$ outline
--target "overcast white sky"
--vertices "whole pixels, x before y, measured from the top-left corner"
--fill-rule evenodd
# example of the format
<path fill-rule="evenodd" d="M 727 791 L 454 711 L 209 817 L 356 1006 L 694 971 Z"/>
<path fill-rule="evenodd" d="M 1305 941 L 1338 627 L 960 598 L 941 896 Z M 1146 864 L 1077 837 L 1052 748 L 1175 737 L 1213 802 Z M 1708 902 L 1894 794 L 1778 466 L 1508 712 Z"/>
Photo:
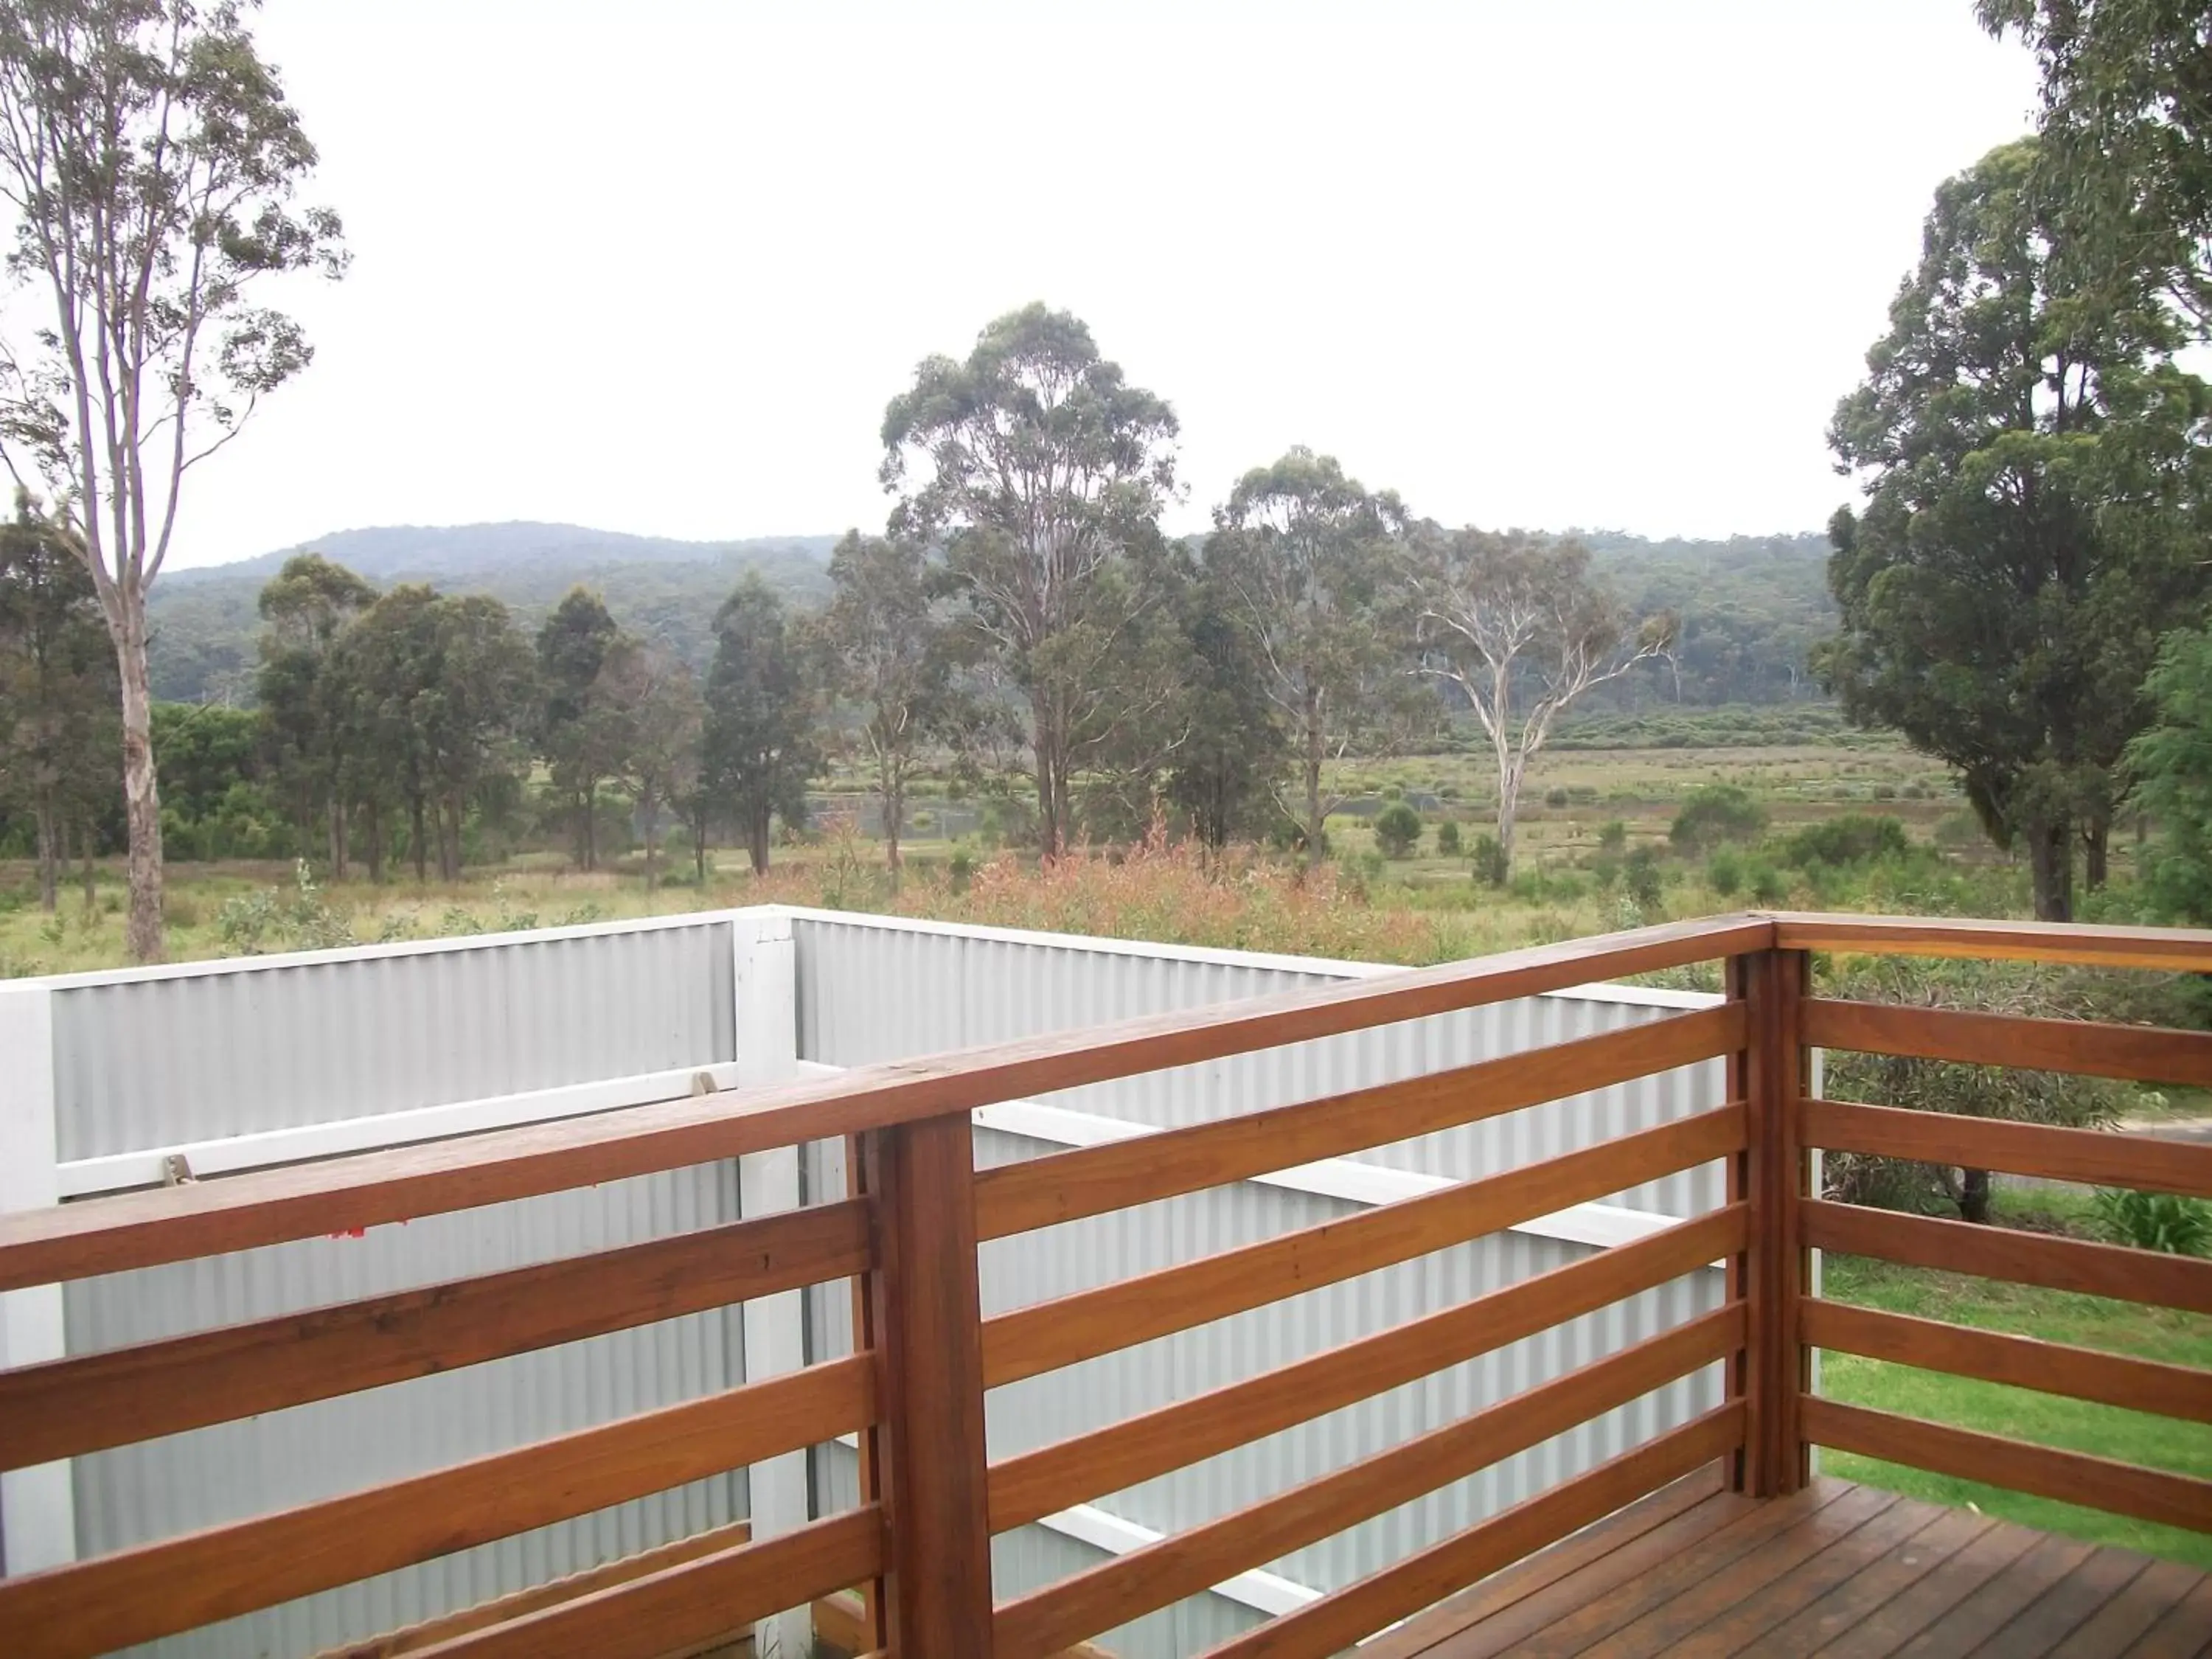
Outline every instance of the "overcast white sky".
<path fill-rule="evenodd" d="M 479 0 L 270 0 L 258 29 L 325 158 L 314 195 L 343 212 L 356 263 L 347 280 L 301 299 L 319 356 L 198 478 L 185 506 L 176 563 L 237 558 L 353 526 L 532 518 L 699 538 L 880 526 L 877 432 L 884 404 L 927 353 L 963 353 L 989 318 L 1036 297 L 1076 311 L 1134 380 L 1170 398 L 1183 422 L 1184 526 L 1198 528 L 1240 471 L 1304 441 L 1443 521 L 1716 535 L 1819 527 L 1847 492 L 1824 449 L 1824 424 L 1878 331 L 1937 180 L 2027 127 L 2034 89 L 2027 54 L 1979 33 L 1968 0 L 1486 0 L 1454 4 L 789 5 Z"/>

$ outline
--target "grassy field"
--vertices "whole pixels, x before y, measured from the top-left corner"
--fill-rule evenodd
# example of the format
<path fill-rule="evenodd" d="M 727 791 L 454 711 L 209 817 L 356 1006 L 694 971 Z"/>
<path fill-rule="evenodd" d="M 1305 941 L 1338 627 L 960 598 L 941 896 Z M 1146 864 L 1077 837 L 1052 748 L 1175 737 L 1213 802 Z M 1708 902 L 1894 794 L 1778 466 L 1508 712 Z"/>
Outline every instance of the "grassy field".
<path fill-rule="evenodd" d="M 2212 1427 L 1841 1354 L 1822 1356 L 1821 1392 L 1838 1400 L 2203 1478 L 2212 1478 Z M 2212 1317 L 1832 1255 L 1826 1261 L 1826 1294 L 1857 1305 L 2202 1368 L 2212 1368 Z M 1820 1471 L 1950 1505 L 1966 1505 L 2035 1528 L 2173 1558 L 2212 1569 L 2212 1535 L 2108 1516 L 2097 1511 L 1842 1453 L 1819 1453 Z"/>

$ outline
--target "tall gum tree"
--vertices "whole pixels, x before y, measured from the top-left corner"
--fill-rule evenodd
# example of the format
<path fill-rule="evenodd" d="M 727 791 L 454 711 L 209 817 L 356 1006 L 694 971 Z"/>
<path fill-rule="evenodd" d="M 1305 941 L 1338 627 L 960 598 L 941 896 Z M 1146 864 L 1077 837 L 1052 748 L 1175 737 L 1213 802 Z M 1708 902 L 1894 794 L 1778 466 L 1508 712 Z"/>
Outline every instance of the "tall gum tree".
<path fill-rule="evenodd" d="M 944 548 L 947 568 L 989 653 L 1025 702 L 1042 855 L 1056 860 L 1069 844 L 1075 773 L 1132 723 L 1146 718 L 1176 691 L 1155 678 L 1119 669 L 1166 598 L 1163 585 L 1145 580 L 1141 561 L 1159 550 L 1158 514 L 1176 495 L 1176 416 L 1163 399 L 1127 382 L 1119 365 L 1102 358 L 1088 328 L 1073 315 L 1033 304 L 989 324 L 964 362 L 933 356 L 918 367 L 912 386 L 890 402 L 882 426 L 884 488 L 899 496 L 890 533 Z"/>
<path fill-rule="evenodd" d="M 2162 629 L 2203 603 L 2211 575 L 2180 506 L 2202 479 L 2207 388 L 2174 362 L 2187 331 L 2152 261 L 2125 283 L 2099 246 L 2100 216 L 2078 216 L 2031 139 L 2002 147 L 1941 186 L 1925 226 L 1922 258 L 1891 305 L 1891 329 L 1868 353 L 1868 379 L 1839 404 L 1830 434 L 1840 469 L 1863 482 L 1864 507 L 1836 514 L 1829 578 L 1842 617 L 1818 665 L 1854 722 L 1890 727 L 1953 767 L 1992 840 L 2025 851 L 2039 918 L 2071 919 L 2075 846 L 2084 842 L 2097 880 L 2125 744 L 2152 717 L 2142 688 Z"/>
<path fill-rule="evenodd" d="M 267 279 L 294 271 L 339 275 L 344 260 L 337 216 L 294 202 L 317 156 L 272 68 L 258 56 L 240 6 L 228 0 L 14 0 L 0 8 L 0 190 L 19 215 L 8 269 L 43 315 L 34 336 L 0 342 L 0 449 L 20 483 L 35 472 L 63 506 L 93 580 L 118 659 L 131 891 L 125 943 L 136 960 L 157 961 L 164 952 L 160 805 L 151 731 L 146 596 L 170 548 L 187 474 L 234 436 L 262 398 L 308 364 L 312 349 L 292 318 L 253 301 Z"/>
<path fill-rule="evenodd" d="M 1671 613 L 1633 620 L 1591 576 L 1589 551 L 1578 541 L 1516 530 L 1500 532 L 1468 528 L 1447 534 L 1431 530 L 1421 537 L 1414 563 L 1419 640 L 1425 672 L 1454 687 L 1466 699 L 1492 747 L 1498 776 L 1498 875 L 1509 874 L 1514 853 L 1518 803 L 1530 764 L 1547 742 L 1560 715 L 1589 690 L 1626 673 L 1637 663 L 1672 651 L 1678 629 Z"/>
<path fill-rule="evenodd" d="M 1346 475 L 1336 459 L 1297 446 L 1272 465 L 1248 471 L 1215 515 L 1217 527 L 1205 554 L 1209 570 L 1233 592 L 1265 667 L 1262 684 L 1287 729 L 1296 790 L 1277 788 L 1277 803 L 1303 842 L 1306 868 L 1325 857 L 1325 820 L 1340 800 L 1323 793 L 1325 768 L 1348 752 L 1387 753 L 1434 712 L 1436 700 L 1409 674 L 1397 623 L 1407 514 L 1394 492 L 1372 493 Z"/>

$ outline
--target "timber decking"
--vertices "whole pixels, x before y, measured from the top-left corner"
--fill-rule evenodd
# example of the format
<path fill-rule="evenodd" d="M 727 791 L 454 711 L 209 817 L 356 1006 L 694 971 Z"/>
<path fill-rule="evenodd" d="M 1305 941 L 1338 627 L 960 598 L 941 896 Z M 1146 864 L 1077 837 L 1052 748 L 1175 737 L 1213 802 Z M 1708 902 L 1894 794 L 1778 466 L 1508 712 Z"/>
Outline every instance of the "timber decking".
<path fill-rule="evenodd" d="M 1696 1474 L 1421 1614 L 1360 1649 L 1361 1659 L 1650 1659 L 1653 1656 L 1759 1659 L 2185 1659 L 2212 1652 L 2212 1576 L 2176 1563 L 2045 1534 L 1966 1510 L 1948 1509 L 1826 1478 L 1790 1497 L 1760 1502 L 1723 1489 L 1716 1468 Z"/>

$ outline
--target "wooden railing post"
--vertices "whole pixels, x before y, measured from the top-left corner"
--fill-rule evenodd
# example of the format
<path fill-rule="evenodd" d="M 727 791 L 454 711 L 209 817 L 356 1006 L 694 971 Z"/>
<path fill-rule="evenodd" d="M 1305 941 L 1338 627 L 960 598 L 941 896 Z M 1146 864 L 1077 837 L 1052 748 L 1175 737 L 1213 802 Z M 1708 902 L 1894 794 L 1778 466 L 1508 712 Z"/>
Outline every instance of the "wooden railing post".
<path fill-rule="evenodd" d="M 964 1110 L 870 1133 L 860 1138 L 860 1182 L 875 1204 L 875 1265 L 870 1275 L 866 1334 L 877 1353 L 879 1419 L 862 1467 L 884 1512 L 885 1572 L 872 1612 L 888 1650 L 915 1659 L 991 1659 L 993 1627 L 983 1383 L 971 1127 Z"/>
<path fill-rule="evenodd" d="M 1729 958 L 1727 994 L 1747 1005 L 1747 1046 L 1729 1061 L 1728 1091 L 1747 1104 L 1748 1147 L 1730 1164 L 1729 1199 L 1750 1205 L 1748 1247 L 1729 1264 L 1729 1294 L 1747 1303 L 1747 1346 L 1729 1369 L 1729 1390 L 1747 1401 L 1746 1443 L 1737 1468 L 1737 1485 L 1747 1493 L 1765 1498 L 1797 1491 L 1809 1479 L 1809 1461 L 1799 1425 L 1798 1401 L 1809 1383 L 1809 1357 L 1799 1336 L 1799 1305 L 1810 1276 L 1799 1210 L 1807 1192 L 1808 1164 L 1800 1133 L 1798 1103 L 1808 1085 L 1800 1009 L 1809 976 L 1809 958 L 1803 951 L 1767 950 Z"/>

